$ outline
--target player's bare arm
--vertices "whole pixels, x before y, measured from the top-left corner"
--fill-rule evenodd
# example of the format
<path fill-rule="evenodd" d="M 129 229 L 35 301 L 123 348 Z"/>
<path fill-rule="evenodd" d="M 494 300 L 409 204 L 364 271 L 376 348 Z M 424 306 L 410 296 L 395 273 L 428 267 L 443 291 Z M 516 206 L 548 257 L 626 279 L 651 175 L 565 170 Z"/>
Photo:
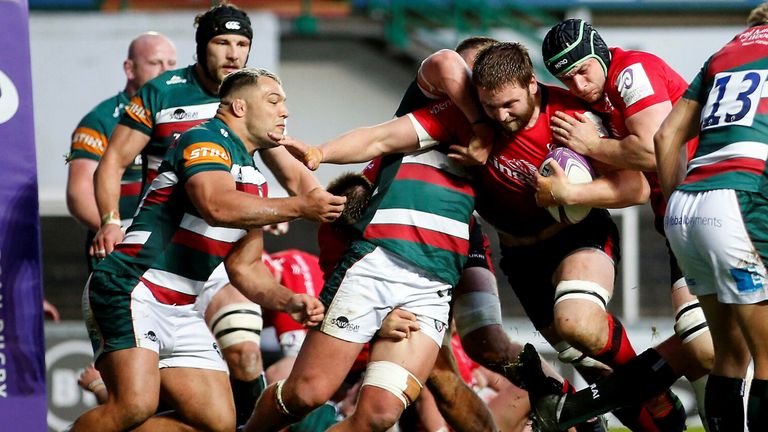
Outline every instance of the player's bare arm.
<path fill-rule="evenodd" d="M 343 209 L 346 198 L 335 196 L 318 187 L 304 194 L 286 198 L 270 198 L 260 197 L 237 190 L 235 183 L 230 173 L 222 171 L 196 173 L 186 182 L 185 189 L 191 200 L 205 221 L 213 226 L 218 226 L 249 229 L 294 219 L 299 217 L 320 222 L 329 222 L 335 220 Z"/>
<path fill-rule="evenodd" d="M 396 153 L 405 153 L 417 150 L 419 146 L 419 139 L 416 131 L 409 117 L 405 116 L 375 126 L 358 128 L 339 136 L 316 147 L 311 146 L 301 141 L 285 135 L 277 135 L 270 132 L 270 137 L 289 151 L 295 157 L 300 160 L 309 168 L 315 170 L 322 162 L 340 164 L 367 162 L 385 154 Z"/>
<path fill-rule="evenodd" d="M 654 137 L 657 170 L 663 194 L 668 198 L 676 186 L 680 184 L 686 174 L 687 158 L 686 142 L 698 135 L 699 127 L 699 120 L 702 108 L 698 102 L 684 98 L 682 98 L 674 107 L 657 132 Z"/>
<path fill-rule="evenodd" d="M 537 171 L 536 176 L 536 201 L 539 206 L 546 207 L 561 205 L 583 205 L 600 208 L 621 208 L 646 203 L 650 195 L 650 187 L 645 177 L 641 172 L 633 170 L 604 170 L 604 174 L 590 182 L 579 184 L 570 183 L 562 168 L 553 160 L 550 164 L 552 175 L 547 177 L 541 176 Z"/>
<path fill-rule="evenodd" d="M 556 112 L 551 121 L 553 135 L 557 141 L 566 145 L 573 150 L 584 155 L 611 165 L 623 168 L 644 171 L 655 171 L 656 165 L 653 148 L 653 135 L 672 108 L 670 101 L 664 101 L 644 109 L 627 118 L 625 124 L 629 132 L 627 136 L 620 140 L 600 137 L 595 128 L 588 120 L 586 116 L 578 114 L 574 117 L 562 112 Z"/>
<path fill-rule="evenodd" d="M 67 207 L 70 213 L 74 217 L 82 224 L 95 233 L 100 227 L 100 217 L 96 205 L 93 182 L 94 173 L 97 167 L 98 162 L 94 160 L 83 158 L 78 158 L 69 162 L 66 196 Z"/>
<path fill-rule="evenodd" d="M 460 54 L 452 50 L 444 49 L 429 56 L 421 65 L 417 75 L 417 81 L 421 89 L 427 96 L 438 98 L 444 97 L 450 99 L 464 114 L 472 126 L 475 137 L 467 146 L 452 146 L 449 156 L 467 165 L 478 164 L 484 164 L 490 153 L 495 135 L 494 129 L 482 110 L 477 98 L 477 93 L 471 81 L 471 70 Z"/>
<path fill-rule="evenodd" d="M 121 214 L 119 214 L 120 180 L 126 169 L 142 151 L 151 138 L 142 132 L 123 125 L 118 125 L 113 132 L 108 145 L 94 173 L 94 183 L 96 203 L 99 211 L 101 227 L 97 233 L 89 252 L 98 258 L 102 258 L 112 252 L 116 244 L 122 240 L 123 233 L 120 227 Z"/>
<path fill-rule="evenodd" d="M 261 150 L 259 153 L 262 159 L 278 181 L 291 195 L 296 195 L 307 192 L 320 186 L 317 180 L 305 166 L 295 158 L 282 146 Z"/>
<path fill-rule="evenodd" d="M 263 231 L 259 229 L 252 229 L 241 239 L 234 246 L 225 259 L 225 266 L 231 282 L 236 287 L 250 300 L 267 308 L 282 311 L 289 313 L 294 320 L 308 327 L 315 326 L 322 321 L 324 314 L 324 308 L 321 302 L 313 296 L 306 294 L 297 294 L 279 283 L 268 269 L 262 260 L 263 246 Z"/>

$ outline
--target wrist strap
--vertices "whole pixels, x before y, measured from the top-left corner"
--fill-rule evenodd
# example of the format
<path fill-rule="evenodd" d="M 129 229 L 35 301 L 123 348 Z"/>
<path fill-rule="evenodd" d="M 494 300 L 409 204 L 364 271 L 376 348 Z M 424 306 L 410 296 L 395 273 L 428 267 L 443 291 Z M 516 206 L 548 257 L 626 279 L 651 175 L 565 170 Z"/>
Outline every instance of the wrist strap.
<path fill-rule="evenodd" d="M 121 225 L 121 221 L 120 216 L 118 212 L 113 210 L 101 216 L 101 226 L 106 226 L 104 225 L 112 224 L 116 225 L 120 227 Z"/>

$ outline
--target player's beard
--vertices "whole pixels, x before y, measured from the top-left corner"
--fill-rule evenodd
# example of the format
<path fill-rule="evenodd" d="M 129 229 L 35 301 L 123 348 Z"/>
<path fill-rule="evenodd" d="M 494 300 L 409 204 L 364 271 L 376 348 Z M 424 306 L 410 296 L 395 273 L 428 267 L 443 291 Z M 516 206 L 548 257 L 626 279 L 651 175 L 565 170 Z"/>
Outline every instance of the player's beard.
<path fill-rule="evenodd" d="M 525 128 L 527 126 L 531 119 L 535 110 L 535 96 L 529 92 L 526 101 L 526 111 L 521 114 L 510 121 L 501 124 L 505 131 L 510 134 L 514 134 Z"/>

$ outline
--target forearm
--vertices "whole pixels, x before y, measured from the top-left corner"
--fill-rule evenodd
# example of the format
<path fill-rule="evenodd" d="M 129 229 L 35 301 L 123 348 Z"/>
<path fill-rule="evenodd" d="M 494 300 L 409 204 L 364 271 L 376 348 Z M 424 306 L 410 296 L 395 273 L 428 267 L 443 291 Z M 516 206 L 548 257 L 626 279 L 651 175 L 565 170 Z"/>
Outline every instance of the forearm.
<path fill-rule="evenodd" d="M 588 156 L 595 159 L 618 168 L 641 171 L 656 171 L 656 162 L 653 147 L 652 138 L 644 139 L 637 135 L 631 134 L 621 140 L 617 140 L 608 138 L 601 138 L 597 144 L 588 150 Z"/>
<path fill-rule="evenodd" d="M 210 204 L 203 208 L 198 209 L 205 220 L 213 226 L 247 229 L 260 228 L 264 226 L 292 220 L 302 216 L 302 198 L 298 197 L 274 198 L 259 197 L 236 190 L 229 190 L 210 198 Z"/>
<path fill-rule="evenodd" d="M 68 190 L 67 197 L 67 206 L 70 213 L 78 222 L 82 224 L 88 229 L 93 232 L 99 231 L 100 226 L 100 218 L 92 191 L 90 196 L 85 197 L 81 195 L 70 194 Z"/>
<path fill-rule="evenodd" d="M 419 143 L 418 137 L 410 119 L 406 117 L 401 117 L 376 126 L 358 128 L 320 145 L 319 149 L 323 152 L 323 162 L 341 164 L 366 162 L 386 154 L 398 152 L 408 152 L 418 149 Z"/>
<path fill-rule="evenodd" d="M 94 190 L 96 203 L 98 210 L 100 216 L 113 212 L 119 214 L 119 205 L 121 178 L 125 170 L 125 167 L 115 163 L 110 159 L 104 158 L 97 168 L 94 175 Z"/>
<path fill-rule="evenodd" d="M 305 166 L 288 153 L 284 147 L 275 147 L 275 148 L 263 150 L 259 152 L 262 159 L 278 181 L 291 195 L 296 195 L 306 193 L 315 188 L 320 186 L 319 182 Z"/>
<path fill-rule="evenodd" d="M 610 172 L 604 176 L 587 183 L 569 185 L 568 193 L 559 200 L 565 205 L 578 204 L 601 208 L 621 208 L 645 203 L 649 197 L 650 189 L 645 177 L 639 171 L 619 170 Z"/>

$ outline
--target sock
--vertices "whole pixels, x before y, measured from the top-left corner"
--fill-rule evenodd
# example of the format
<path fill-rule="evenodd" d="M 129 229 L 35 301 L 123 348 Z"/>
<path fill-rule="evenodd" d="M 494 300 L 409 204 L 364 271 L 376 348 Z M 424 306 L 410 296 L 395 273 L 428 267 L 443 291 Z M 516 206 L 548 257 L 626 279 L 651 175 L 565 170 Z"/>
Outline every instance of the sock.
<path fill-rule="evenodd" d="M 707 419 L 708 429 L 711 432 L 744 432 L 744 408 L 743 404 L 744 388 L 744 380 L 740 378 L 730 378 L 711 374 L 706 385 L 705 410 Z"/>
<path fill-rule="evenodd" d="M 636 353 L 631 344 L 624 328 L 620 321 L 611 314 L 606 314 L 608 322 L 608 341 L 604 347 L 592 357 L 601 362 L 614 368 L 621 365 L 625 364 L 635 357 Z"/>
<path fill-rule="evenodd" d="M 768 380 L 752 379 L 748 401 L 747 418 L 748 430 L 755 432 L 768 430 Z"/>
<path fill-rule="evenodd" d="M 245 424 L 253 412 L 257 399 L 266 387 L 266 379 L 263 371 L 259 377 L 251 381 L 243 381 L 232 378 L 230 378 L 236 411 L 236 424 L 241 425 Z"/>
<path fill-rule="evenodd" d="M 645 401 L 669 388 L 679 377 L 655 350 L 649 349 L 637 356 L 631 361 L 611 375 L 573 394 L 566 395 L 559 419 L 559 423 L 562 428 L 573 426 L 581 422 L 619 407 L 641 404 Z"/>
<path fill-rule="evenodd" d="M 707 423 L 706 419 L 705 400 L 705 395 L 706 385 L 709 375 L 705 375 L 690 382 L 694 392 L 696 400 L 696 404 L 698 409 L 698 413 L 703 425 L 706 427 Z"/>

